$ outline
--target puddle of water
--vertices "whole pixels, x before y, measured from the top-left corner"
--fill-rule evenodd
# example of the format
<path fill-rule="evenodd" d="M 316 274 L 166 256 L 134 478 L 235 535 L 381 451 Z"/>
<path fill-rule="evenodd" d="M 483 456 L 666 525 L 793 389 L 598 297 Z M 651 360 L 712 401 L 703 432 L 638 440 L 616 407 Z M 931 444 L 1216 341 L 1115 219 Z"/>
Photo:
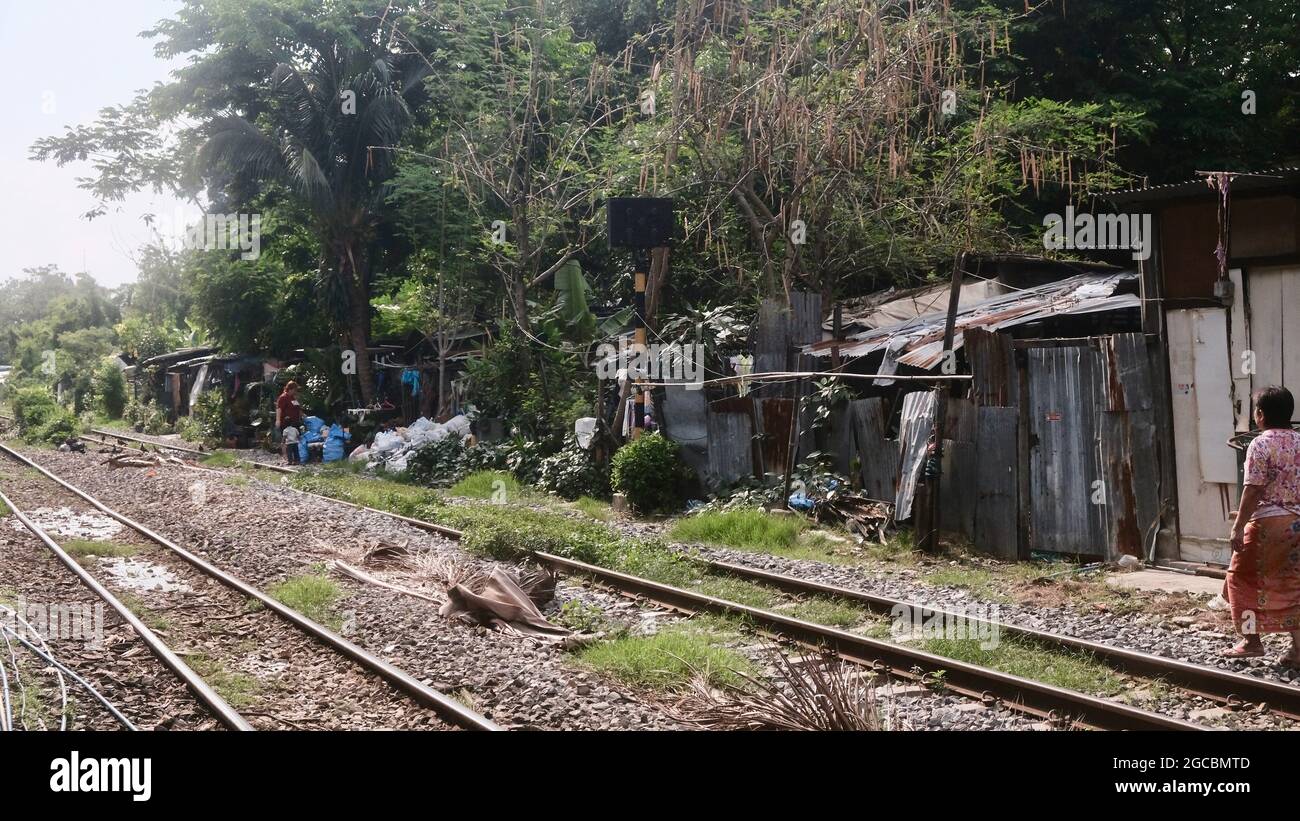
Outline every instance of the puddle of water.
<path fill-rule="evenodd" d="M 94 512 L 79 513 L 66 507 L 54 508 L 40 507 L 27 514 L 38 526 L 50 533 L 66 537 L 99 541 L 109 540 L 123 530 L 123 525 L 110 517 Z M 11 526 L 16 530 L 25 532 L 26 528 L 15 517 L 10 520 Z"/>
<path fill-rule="evenodd" d="M 97 569 L 110 575 L 122 586 L 132 590 L 168 592 L 187 592 L 191 589 L 182 582 L 170 571 L 164 567 L 141 559 L 120 557 L 99 560 Z"/>

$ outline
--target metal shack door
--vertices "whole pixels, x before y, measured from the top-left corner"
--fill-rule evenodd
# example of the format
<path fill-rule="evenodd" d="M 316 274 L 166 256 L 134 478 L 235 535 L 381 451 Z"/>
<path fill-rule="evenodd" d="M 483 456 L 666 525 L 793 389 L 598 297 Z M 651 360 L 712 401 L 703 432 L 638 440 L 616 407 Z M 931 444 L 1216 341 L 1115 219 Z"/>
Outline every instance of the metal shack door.
<path fill-rule="evenodd" d="M 1107 539 L 1104 516 L 1105 489 L 1101 484 L 1099 445 L 1097 436 L 1099 407 L 1098 389 L 1102 368 L 1099 352 L 1088 346 L 1030 348 L 1028 352 L 1028 368 L 1030 455 L 1030 549 L 1068 554 L 1105 555 Z"/>

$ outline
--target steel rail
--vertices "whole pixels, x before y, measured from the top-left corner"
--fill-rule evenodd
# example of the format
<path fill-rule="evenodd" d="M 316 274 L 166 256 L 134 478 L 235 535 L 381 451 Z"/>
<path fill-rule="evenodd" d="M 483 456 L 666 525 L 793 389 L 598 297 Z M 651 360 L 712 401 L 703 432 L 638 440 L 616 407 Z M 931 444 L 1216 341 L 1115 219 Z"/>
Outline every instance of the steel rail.
<path fill-rule="evenodd" d="M 41 528 L 17 507 L 11 499 L 0 490 L 0 499 L 28 530 L 32 532 L 54 555 L 57 559 L 76 575 L 83 584 L 108 605 L 129 625 L 162 663 L 183 681 L 197 699 L 210 709 L 221 723 L 232 730 L 249 731 L 255 729 L 176 654 L 146 625 L 115 596 L 92 576 Z"/>
<path fill-rule="evenodd" d="M 98 435 L 100 444 L 114 444 L 104 439 L 116 439 L 120 442 L 128 441 L 150 445 L 156 448 L 170 450 L 205 458 L 221 451 L 203 451 L 171 444 L 165 444 L 144 439 L 113 431 L 91 428 L 87 433 Z M 236 457 L 236 461 L 241 464 L 263 469 L 290 474 L 298 473 L 297 469 L 287 466 L 262 463 L 252 460 L 241 459 Z M 83 438 L 88 438 L 83 434 Z"/>
<path fill-rule="evenodd" d="M 1137 675 L 1162 678 L 1182 690 L 1237 709 L 1253 704 L 1264 704 L 1269 711 L 1300 721 L 1300 687 L 1293 686 L 1061 634 L 958 614 L 921 604 L 725 562 L 699 560 L 711 571 L 765 584 L 794 594 L 831 596 L 859 603 L 876 613 L 897 614 L 902 607 L 913 621 L 918 614 L 923 618 L 934 616 L 946 624 L 948 619 L 963 620 L 968 624 L 991 629 L 1051 648 L 1064 648 L 1090 654 L 1118 670 Z"/>
<path fill-rule="evenodd" d="M 537 551 L 533 556 L 540 562 L 558 570 L 586 576 L 626 594 L 638 595 L 667 607 L 689 613 L 709 612 L 744 617 L 755 625 L 777 635 L 791 638 L 810 647 L 830 650 L 843 659 L 874 669 L 886 668 L 902 677 L 926 681 L 926 676 L 940 676 L 945 688 L 981 701 L 993 697 L 1015 709 L 1051 720 L 1067 721 L 1079 727 L 1106 730 L 1206 730 L 1203 726 L 1119 703 L 909 648 L 898 644 L 873 639 L 734 602 L 681 589 L 628 574 Z"/>
<path fill-rule="evenodd" d="M 145 526 L 106 506 L 98 500 L 5 445 L 0 444 L 0 451 L 32 468 L 102 512 L 172 552 L 206 575 L 248 597 L 253 598 L 304 632 L 365 668 L 375 673 L 420 703 L 431 708 L 450 723 L 466 729 L 501 731 L 500 726 L 442 693 L 424 684 L 409 674 L 241 580 L 233 576 Z"/>

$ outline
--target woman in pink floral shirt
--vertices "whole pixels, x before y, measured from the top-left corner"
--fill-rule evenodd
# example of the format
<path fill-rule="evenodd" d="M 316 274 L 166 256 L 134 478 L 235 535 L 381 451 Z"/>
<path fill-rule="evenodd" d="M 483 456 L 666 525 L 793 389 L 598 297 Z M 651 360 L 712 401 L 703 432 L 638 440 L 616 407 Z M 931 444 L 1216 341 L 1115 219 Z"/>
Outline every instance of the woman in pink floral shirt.
<path fill-rule="evenodd" d="M 1260 634 L 1284 632 L 1291 634 L 1292 646 L 1280 663 L 1300 668 L 1300 433 L 1290 429 L 1295 400 L 1286 388 L 1268 386 L 1255 394 L 1255 423 L 1261 430 L 1247 451 L 1241 504 L 1230 536 L 1233 553 L 1227 576 L 1228 596 L 1236 629 L 1243 639 L 1223 655 L 1234 658 L 1255 657 L 1265 654 Z"/>

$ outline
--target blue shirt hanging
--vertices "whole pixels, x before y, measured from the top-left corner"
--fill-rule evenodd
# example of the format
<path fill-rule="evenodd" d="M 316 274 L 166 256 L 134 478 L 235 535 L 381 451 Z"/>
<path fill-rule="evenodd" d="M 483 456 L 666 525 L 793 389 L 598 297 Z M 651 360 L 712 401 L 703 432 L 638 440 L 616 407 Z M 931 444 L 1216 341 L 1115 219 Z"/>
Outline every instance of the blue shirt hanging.
<path fill-rule="evenodd" d="M 401 376 L 401 380 L 402 384 L 411 386 L 411 394 L 414 396 L 420 394 L 420 374 L 417 369 L 403 369 Z"/>

